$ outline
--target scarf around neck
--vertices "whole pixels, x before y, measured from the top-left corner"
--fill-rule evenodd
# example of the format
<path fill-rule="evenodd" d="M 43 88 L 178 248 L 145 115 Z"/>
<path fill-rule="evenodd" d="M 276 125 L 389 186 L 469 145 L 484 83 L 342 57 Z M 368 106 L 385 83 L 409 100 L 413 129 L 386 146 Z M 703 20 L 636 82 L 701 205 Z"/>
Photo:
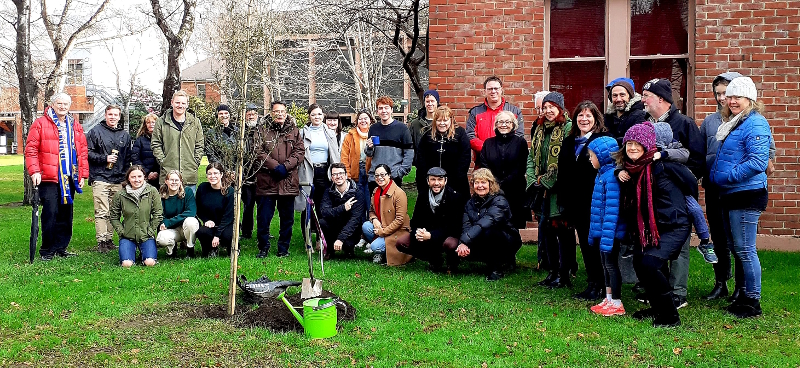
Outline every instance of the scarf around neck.
<path fill-rule="evenodd" d="M 135 200 L 137 204 L 140 200 L 143 193 L 146 188 L 147 184 L 145 183 L 138 189 L 133 189 L 130 185 L 126 185 L 125 189 L 127 193 L 131 195 Z"/>
<path fill-rule="evenodd" d="M 445 189 L 444 191 L 444 187 L 439 193 L 440 194 L 434 194 L 432 190 L 430 188 L 428 192 L 429 194 L 428 198 L 430 206 L 433 213 L 435 213 L 436 210 L 441 203 Z"/>
<path fill-rule="evenodd" d="M 545 121 L 537 126 L 533 136 L 531 153 L 534 166 L 534 177 L 531 179 L 535 182 L 540 176 L 546 176 L 549 181 L 546 186 L 551 187 L 555 182 L 558 164 L 558 158 L 565 135 L 566 127 L 570 126 L 571 122 L 568 118 L 565 123 L 561 124 L 549 121 Z M 546 145 L 546 152 L 543 151 Z"/>
<path fill-rule="evenodd" d="M 716 140 L 720 142 L 726 139 L 726 138 L 738 123 L 742 117 L 744 110 L 738 114 L 734 116 L 727 122 L 723 122 L 719 127 L 715 136 Z"/>
<path fill-rule="evenodd" d="M 78 193 L 82 193 L 81 189 L 77 184 L 80 180 L 78 176 L 78 167 L 77 150 L 75 140 L 73 127 L 74 121 L 71 115 L 67 114 L 63 120 L 59 121 L 58 117 L 53 108 L 49 107 L 45 112 L 58 129 L 59 143 L 59 166 L 58 164 L 59 174 L 58 179 L 62 204 L 73 204 L 73 190 Z"/>
<path fill-rule="evenodd" d="M 389 179 L 389 184 L 385 188 L 377 187 L 373 199 L 373 205 L 377 219 L 381 221 L 380 197 L 386 194 L 393 184 L 393 180 Z"/>
<path fill-rule="evenodd" d="M 635 184 L 635 201 L 637 234 L 641 245 L 643 249 L 657 246 L 660 238 L 657 227 L 652 195 L 652 168 L 653 156 L 658 150 L 654 149 L 647 152 L 641 157 L 635 161 L 625 160 L 624 167 L 631 175 L 631 179 Z"/>

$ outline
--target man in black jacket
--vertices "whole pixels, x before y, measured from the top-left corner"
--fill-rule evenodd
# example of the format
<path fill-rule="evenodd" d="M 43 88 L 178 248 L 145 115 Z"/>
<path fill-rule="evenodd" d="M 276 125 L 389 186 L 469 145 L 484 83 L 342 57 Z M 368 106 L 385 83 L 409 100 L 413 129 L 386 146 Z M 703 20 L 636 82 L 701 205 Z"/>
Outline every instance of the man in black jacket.
<path fill-rule="evenodd" d="M 112 242 L 113 232 L 109 216 L 109 208 L 112 198 L 122 187 L 126 171 L 131 164 L 132 140 L 129 134 L 120 123 L 120 106 L 110 105 L 105 108 L 105 119 L 87 134 L 87 142 L 90 174 L 89 183 L 92 187 L 97 245 L 98 251 L 104 253 L 115 248 Z"/>
<path fill-rule="evenodd" d="M 689 151 L 689 159 L 686 165 L 698 180 L 705 174 L 706 145 L 699 129 L 694 120 L 680 113 L 673 104 L 671 83 L 666 79 L 653 79 L 644 84 L 642 95 L 642 100 L 651 122 L 667 122 L 673 130 L 674 137 Z M 676 308 L 681 308 L 687 305 L 689 257 L 689 249 L 690 238 L 686 238 L 678 259 L 670 262 L 670 283 L 673 287 L 673 297 Z"/>
<path fill-rule="evenodd" d="M 322 196 L 319 223 L 326 241 L 327 249 L 324 259 L 329 259 L 334 252 L 343 250 L 346 257 L 354 257 L 354 248 L 361 235 L 361 228 L 366 204 L 357 200 L 359 190 L 355 181 L 346 177 L 346 166 L 342 163 L 333 163 L 330 167 L 330 173 L 333 184 Z"/>
<path fill-rule="evenodd" d="M 429 262 L 432 269 L 436 271 L 442 270 L 442 252 L 455 256 L 454 252 L 459 243 L 458 238 L 461 232 L 461 221 L 464 208 L 463 198 L 447 185 L 447 173 L 441 167 L 432 167 L 427 173 L 428 192 L 421 194 L 415 204 L 414 215 L 410 222 L 411 232 L 398 238 L 396 246 L 399 251 Z"/>

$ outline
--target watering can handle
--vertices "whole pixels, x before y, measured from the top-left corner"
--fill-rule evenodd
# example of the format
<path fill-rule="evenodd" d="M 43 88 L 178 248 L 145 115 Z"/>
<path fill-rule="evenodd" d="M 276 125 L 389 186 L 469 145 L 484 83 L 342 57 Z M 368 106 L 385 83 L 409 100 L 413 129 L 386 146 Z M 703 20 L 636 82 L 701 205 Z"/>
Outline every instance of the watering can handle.
<path fill-rule="evenodd" d="M 337 297 L 338 298 L 334 298 L 330 301 L 329 302 L 322 305 L 313 307 L 314 312 L 315 311 L 318 311 L 333 306 L 338 302 L 341 300 Z"/>

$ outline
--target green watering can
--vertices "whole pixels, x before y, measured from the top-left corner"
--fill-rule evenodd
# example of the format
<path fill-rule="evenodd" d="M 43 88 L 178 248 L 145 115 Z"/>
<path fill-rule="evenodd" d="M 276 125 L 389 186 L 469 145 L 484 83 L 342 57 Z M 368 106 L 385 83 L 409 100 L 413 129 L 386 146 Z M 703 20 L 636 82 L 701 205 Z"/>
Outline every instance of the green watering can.
<path fill-rule="evenodd" d="M 318 339 L 333 337 L 337 334 L 337 319 L 336 298 L 316 298 L 308 299 L 303 302 L 303 316 L 300 315 L 285 297 L 285 290 L 277 298 L 283 301 L 284 303 L 303 327 L 306 335 L 311 338 Z"/>

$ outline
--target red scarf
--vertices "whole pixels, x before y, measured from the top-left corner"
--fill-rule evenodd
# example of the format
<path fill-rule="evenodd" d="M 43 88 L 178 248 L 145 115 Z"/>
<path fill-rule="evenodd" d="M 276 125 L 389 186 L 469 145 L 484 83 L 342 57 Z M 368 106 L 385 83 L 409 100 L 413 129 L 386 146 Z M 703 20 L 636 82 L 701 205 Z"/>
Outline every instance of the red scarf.
<path fill-rule="evenodd" d="M 373 198 L 373 205 L 377 219 L 381 222 L 381 220 L 380 197 L 386 194 L 392 184 L 393 180 L 389 179 L 389 184 L 385 188 L 377 187 Z"/>
<path fill-rule="evenodd" d="M 651 169 L 654 153 L 658 151 L 654 149 L 647 152 L 636 161 L 625 160 L 624 167 L 631 175 L 631 180 L 635 182 L 635 189 L 636 203 L 635 201 L 637 229 L 640 242 L 643 248 L 652 247 L 657 247 L 660 237 L 657 227 L 654 210 L 652 194 L 652 176 Z"/>

